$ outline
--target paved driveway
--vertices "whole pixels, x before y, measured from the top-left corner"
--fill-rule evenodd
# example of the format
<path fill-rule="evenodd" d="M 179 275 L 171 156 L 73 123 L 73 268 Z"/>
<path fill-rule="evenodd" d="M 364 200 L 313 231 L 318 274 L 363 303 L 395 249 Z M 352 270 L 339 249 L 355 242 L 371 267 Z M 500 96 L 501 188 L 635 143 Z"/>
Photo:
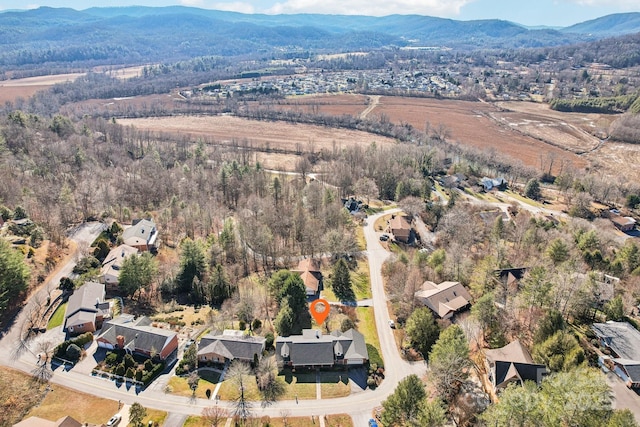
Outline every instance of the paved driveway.
<path fill-rule="evenodd" d="M 606 375 L 608 383 L 612 389 L 614 395 L 613 406 L 616 409 L 628 409 L 635 415 L 636 422 L 640 423 L 640 396 L 635 392 L 629 389 L 613 372 L 609 371 Z"/>

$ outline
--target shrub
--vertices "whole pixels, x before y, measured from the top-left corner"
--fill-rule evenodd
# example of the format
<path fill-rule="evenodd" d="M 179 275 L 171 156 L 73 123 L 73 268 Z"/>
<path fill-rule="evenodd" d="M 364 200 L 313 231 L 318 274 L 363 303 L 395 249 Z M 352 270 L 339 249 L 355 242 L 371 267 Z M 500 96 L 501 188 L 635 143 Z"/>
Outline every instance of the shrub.
<path fill-rule="evenodd" d="M 132 367 L 128 367 L 130 368 L 127 368 L 125 373 L 125 377 L 129 378 L 133 378 L 135 374 L 134 369 Z"/>
<path fill-rule="evenodd" d="M 275 338 L 273 334 L 273 333 L 270 332 L 265 335 L 265 349 L 269 350 L 270 349 L 274 346 L 273 345 Z"/>
<path fill-rule="evenodd" d="M 75 344 L 70 344 L 66 349 L 65 353 L 66 359 L 74 362 L 78 360 L 80 360 L 79 359 L 81 355 L 81 348 Z"/>
<path fill-rule="evenodd" d="M 261 320 L 259 319 L 254 319 L 252 323 L 252 329 L 255 330 L 261 328 L 262 324 Z"/>
<path fill-rule="evenodd" d="M 114 370 L 114 373 L 117 375 L 122 376 L 125 374 L 126 370 L 126 369 L 123 363 L 119 363 Z"/>
<path fill-rule="evenodd" d="M 246 328 L 246 323 L 242 320 L 240 320 L 239 323 L 239 329 L 244 331 Z"/>
<path fill-rule="evenodd" d="M 127 368 L 131 368 L 135 366 L 136 364 L 136 363 L 132 355 L 130 354 L 126 354 L 124 358 L 124 366 Z"/>
<path fill-rule="evenodd" d="M 108 366 L 113 366 L 117 364 L 118 362 L 118 356 L 116 353 L 110 352 L 106 355 L 105 362 Z"/>
<path fill-rule="evenodd" d="M 141 370 L 136 370 L 135 373 L 135 378 L 137 381 L 141 381 L 143 376 L 143 371 Z"/>

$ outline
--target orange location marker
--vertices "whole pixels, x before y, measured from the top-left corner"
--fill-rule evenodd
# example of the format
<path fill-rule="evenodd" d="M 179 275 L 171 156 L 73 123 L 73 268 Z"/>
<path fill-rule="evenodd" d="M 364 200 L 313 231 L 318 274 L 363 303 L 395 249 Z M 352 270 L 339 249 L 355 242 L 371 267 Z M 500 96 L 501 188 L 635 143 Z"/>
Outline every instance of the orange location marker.
<path fill-rule="evenodd" d="M 329 302 L 324 299 L 317 299 L 311 303 L 310 308 L 310 313 L 318 325 L 320 325 L 325 321 L 328 316 L 330 312 L 330 307 Z"/>

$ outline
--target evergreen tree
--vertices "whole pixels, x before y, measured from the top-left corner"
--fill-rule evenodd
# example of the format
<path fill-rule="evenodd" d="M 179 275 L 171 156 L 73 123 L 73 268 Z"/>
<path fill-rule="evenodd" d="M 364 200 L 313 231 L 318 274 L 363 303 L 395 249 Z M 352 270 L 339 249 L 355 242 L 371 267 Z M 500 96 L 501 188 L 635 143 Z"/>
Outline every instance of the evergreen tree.
<path fill-rule="evenodd" d="M 540 183 L 536 179 L 532 179 L 527 182 L 527 183 L 524 190 L 524 195 L 529 198 L 535 200 L 536 200 L 540 199 L 541 195 Z"/>
<path fill-rule="evenodd" d="M 460 326 L 454 324 L 443 331 L 433 347 L 429 356 L 429 360 L 431 371 L 431 378 L 434 383 L 436 390 L 445 402 L 451 403 L 462 385 L 469 375 L 467 371 L 471 364 L 468 343 Z"/>
<path fill-rule="evenodd" d="M 426 392 L 424 386 L 417 375 L 410 375 L 398 383 L 396 389 L 386 400 L 382 402 L 383 411 L 381 417 L 382 423 L 386 426 L 398 426 L 417 425 L 419 418 L 421 405 L 426 397 Z"/>
<path fill-rule="evenodd" d="M 10 302 L 15 301 L 23 291 L 27 289 L 29 281 L 30 273 L 28 268 L 21 253 L 13 249 L 7 241 L 0 237 L 0 314 L 2 314 L 6 309 Z"/>
<path fill-rule="evenodd" d="M 406 321 L 405 330 L 407 336 L 410 340 L 412 346 L 426 358 L 435 342 L 438 338 L 440 332 L 430 309 L 426 307 L 422 307 L 413 311 L 413 312 Z"/>
<path fill-rule="evenodd" d="M 150 253 L 146 252 L 139 256 L 135 255 L 128 256 L 123 262 L 118 279 L 118 286 L 123 293 L 128 296 L 133 296 L 142 289 L 148 289 L 157 275 L 157 263 Z"/>
<path fill-rule="evenodd" d="M 186 239 L 181 246 L 181 268 L 177 279 L 180 292 L 189 293 L 192 289 L 193 281 L 196 277 L 200 280 L 202 280 L 206 271 L 206 264 L 204 251 L 198 243 L 190 239 Z"/>
<path fill-rule="evenodd" d="M 355 294 L 353 290 L 352 285 L 349 268 L 345 260 L 341 258 L 334 266 L 331 282 L 333 291 L 340 301 L 355 301 Z"/>
<path fill-rule="evenodd" d="M 143 427 L 143 423 L 145 416 L 146 418 L 147 412 L 146 410 L 140 403 L 136 402 L 131 405 L 129 412 L 129 422 L 131 426 L 138 427 Z"/>

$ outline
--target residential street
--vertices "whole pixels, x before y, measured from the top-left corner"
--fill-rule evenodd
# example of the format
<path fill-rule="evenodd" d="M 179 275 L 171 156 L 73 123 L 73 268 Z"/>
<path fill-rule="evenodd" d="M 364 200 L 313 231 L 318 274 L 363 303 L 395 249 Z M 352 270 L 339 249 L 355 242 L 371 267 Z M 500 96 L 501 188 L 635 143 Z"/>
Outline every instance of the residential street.
<path fill-rule="evenodd" d="M 257 401 L 253 406 L 253 415 L 259 417 L 265 415 L 278 418 L 284 409 L 292 416 L 304 416 L 346 413 L 352 415 L 356 427 L 365 427 L 374 409 L 394 390 L 397 383 L 403 378 L 412 373 L 423 375 L 426 371 L 426 365 L 422 362 L 412 364 L 403 360 L 398 352 L 393 335 L 393 330 L 387 325 L 390 317 L 386 307 L 386 300 L 381 273 L 382 264 L 389 254 L 379 243 L 379 234 L 374 229 L 375 222 L 379 217 L 400 211 L 394 209 L 369 217 L 365 230 L 372 288 L 372 301 L 375 312 L 375 319 L 381 346 L 380 350 L 385 362 L 385 379 L 377 390 L 369 390 L 342 398 L 319 400 L 282 401 L 263 409 Z M 215 403 L 205 399 L 193 399 L 167 394 L 152 386 L 139 393 L 133 388 L 127 388 L 124 384 L 118 387 L 114 382 L 90 376 L 75 369 L 68 371 L 57 368 L 51 380 L 54 391 L 56 383 L 82 392 L 114 400 L 119 400 L 128 405 L 138 402 L 147 407 L 166 411 L 172 414 L 173 419 L 182 419 L 178 415 L 200 414 L 204 408 Z M 37 356 L 27 353 L 23 354 L 18 361 L 10 357 L 17 331 L 15 326 L 0 342 L 1 363 L 29 373 L 35 366 Z M 99 233 L 99 227 L 87 226 L 74 235 L 74 240 L 84 241 Z M 70 273 L 73 264 L 64 267 L 46 286 L 56 286 L 58 278 Z M 230 402 L 220 401 L 218 405 L 231 407 Z"/>

